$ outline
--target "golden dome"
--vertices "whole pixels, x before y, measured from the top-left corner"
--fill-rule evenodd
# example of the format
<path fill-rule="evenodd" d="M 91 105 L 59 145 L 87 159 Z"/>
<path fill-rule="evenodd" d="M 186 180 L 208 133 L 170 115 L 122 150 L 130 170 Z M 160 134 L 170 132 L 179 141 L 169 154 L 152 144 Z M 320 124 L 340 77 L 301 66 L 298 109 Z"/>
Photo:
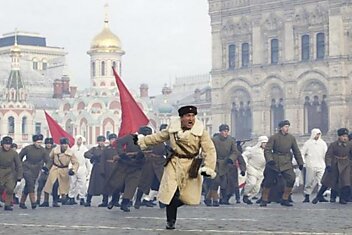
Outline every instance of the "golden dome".
<path fill-rule="evenodd" d="M 96 49 L 115 50 L 121 50 L 121 42 L 118 36 L 111 32 L 108 25 L 108 21 L 105 21 L 104 29 L 97 35 L 94 38 L 91 43 L 91 48 L 92 50 Z"/>

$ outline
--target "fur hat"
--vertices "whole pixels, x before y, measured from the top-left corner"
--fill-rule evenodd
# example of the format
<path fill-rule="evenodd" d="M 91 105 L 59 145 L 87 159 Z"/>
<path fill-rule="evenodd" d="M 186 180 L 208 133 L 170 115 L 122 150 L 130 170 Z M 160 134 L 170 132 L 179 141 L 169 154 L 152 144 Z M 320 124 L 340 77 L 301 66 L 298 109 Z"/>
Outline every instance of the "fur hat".
<path fill-rule="evenodd" d="M 346 128 L 340 128 L 339 130 L 338 128 L 337 134 L 338 136 L 347 135 L 349 134 L 349 130 Z"/>
<path fill-rule="evenodd" d="M 290 126 L 290 122 L 288 120 L 284 120 L 280 122 L 279 122 L 278 126 L 280 127 L 278 128 L 281 128 L 286 125 Z"/>
<path fill-rule="evenodd" d="M 33 135 L 32 138 L 33 142 L 40 141 L 42 141 L 44 137 L 43 136 L 42 134 L 35 134 L 37 135 Z"/>
<path fill-rule="evenodd" d="M 45 144 L 54 144 L 53 138 L 49 137 L 47 138 L 45 138 L 44 143 Z"/>
<path fill-rule="evenodd" d="M 220 131 L 225 131 L 225 130 L 229 131 L 229 126 L 226 124 L 221 124 L 219 127 L 219 131 L 222 132 Z"/>
<path fill-rule="evenodd" d="M 2 138 L 1 143 L 2 145 L 7 144 L 12 145 L 13 141 L 13 139 L 11 138 L 12 137 L 6 136 Z"/>
<path fill-rule="evenodd" d="M 190 113 L 194 113 L 192 114 L 197 115 L 197 107 L 189 105 L 190 106 L 184 106 L 178 109 L 179 116 L 181 117 L 186 114 Z"/>
<path fill-rule="evenodd" d="M 149 135 L 153 134 L 152 133 L 152 129 L 150 127 L 146 126 L 141 126 L 138 131 L 138 133 L 144 135 L 144 136 Z"/>
<path fill-rule="evenodd" d="M 65 144 L 69 144 L 69 139 L 65 137 L 60 138 L 60 141 L 59 141 L 61 145 Z"/>
<path fill-rule="evenodd" d="M 108 140 L 114 139 L 117 139 L 117 135 L 114 133 L 110 134 L 109 133 Z"/>
<path fill-rule="evenodd" d="M 105 142 L 106 139 L 105 136 L 101 135 L 97 137 L 97 142 Z"/>

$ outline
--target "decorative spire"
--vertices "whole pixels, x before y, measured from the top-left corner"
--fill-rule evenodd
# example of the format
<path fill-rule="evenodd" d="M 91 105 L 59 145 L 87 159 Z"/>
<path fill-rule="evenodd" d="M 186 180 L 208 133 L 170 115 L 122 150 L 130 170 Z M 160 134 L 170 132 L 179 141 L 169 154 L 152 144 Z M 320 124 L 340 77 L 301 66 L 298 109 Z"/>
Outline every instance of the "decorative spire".
<path fill-rule="evenodd" d="M 106 2 L 104 6 L 104 16 L 105 14 L 104 20 L 105 26 L 108 26 L 109 20 L 109 10 L 108 12 L 109 8 L 108 10 L 109 6 L 107 2 Z"/>

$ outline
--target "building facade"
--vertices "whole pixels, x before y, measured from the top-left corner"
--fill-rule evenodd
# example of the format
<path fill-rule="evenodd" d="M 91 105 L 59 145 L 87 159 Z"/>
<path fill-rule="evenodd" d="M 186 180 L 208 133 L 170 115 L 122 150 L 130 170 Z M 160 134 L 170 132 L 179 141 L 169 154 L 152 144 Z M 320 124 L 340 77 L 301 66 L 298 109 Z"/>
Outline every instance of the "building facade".
<path fill-rule="evenodd" d="M 304 135 L 310 133 L 311 128 L 320 128 L 324 134 L 334 133 L 339 127 L 350 127 L 351 87 L 352 65 L 351 61 L 352 49 L 352 6 L 349 0 L 317 0 L 313 1 L 293 0 L 209 0 L 209 12 L 211 20 L 212 36 L 212 121 L 215 126 L 221 123 L 231 123 L 232 129 L 236 138 L 248 138 L 264 134 L 268 135 L 274 133 L 280 120 L 287 119 L 291 121 L 291 132 L 297 135 Z"/>

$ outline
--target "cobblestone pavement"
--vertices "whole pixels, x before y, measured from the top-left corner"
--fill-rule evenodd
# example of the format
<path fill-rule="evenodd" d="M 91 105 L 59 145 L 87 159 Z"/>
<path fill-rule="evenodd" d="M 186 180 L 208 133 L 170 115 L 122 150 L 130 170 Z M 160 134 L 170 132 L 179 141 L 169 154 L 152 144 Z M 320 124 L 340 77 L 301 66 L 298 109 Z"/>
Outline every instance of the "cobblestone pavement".
<path fill-rule="evenodd" d="M 234 204 L 229 206 L 209 207 L 202 205 L 195 207 L 184 206 L 179 209 L 176 231 L 165 231 L 165 209 L 141 207 L 138 211 L 131 207 L 131 213 L 126 213 L 117 208 L 110 210 L 95 206 L 99 203 L 98 198 L 93 201 L 92 207 L 88 208 L 80 206 L 62 206 L 58 208 L 38 208 L 34 210 L 30 209 L 24 210 L 15 206 L 13 213 L 0 210 L 0 234 L 52 234 L 60 232 L 60 234 L 145 234 L 251 234 L 352 234 L 352 202 L 348 205 L 341 205 L 337 203 L 302 204 L 303 197 L 297 194 L 293 196 L 296 202 L 293 208 L 286 208 L 276 204 L 269 204 L 267 208 L 261 208 L 257 205 Z"/>

